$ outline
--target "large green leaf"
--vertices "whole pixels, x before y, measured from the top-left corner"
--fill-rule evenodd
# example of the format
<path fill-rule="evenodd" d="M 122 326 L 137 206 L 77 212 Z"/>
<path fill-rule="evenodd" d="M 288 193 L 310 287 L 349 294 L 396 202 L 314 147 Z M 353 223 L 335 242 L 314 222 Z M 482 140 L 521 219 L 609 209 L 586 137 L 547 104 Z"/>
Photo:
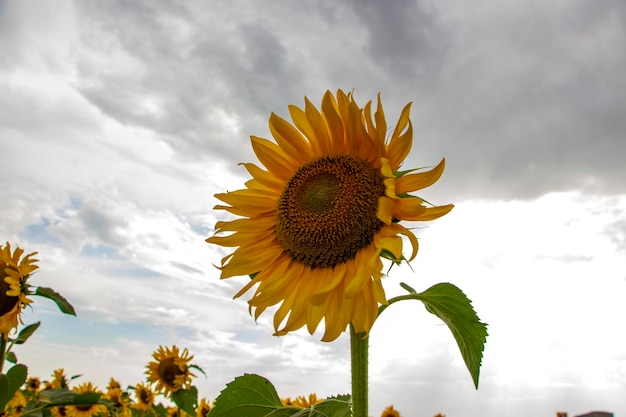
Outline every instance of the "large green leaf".
<path fill-rule="evenodd" d="M 197 388 L 194 386 L 192 386 L 188 389 L 181 389 L 177 391 L 172 393 L 172 399 L 178 407 L 186 412 L 191 416 L 196 415 L 196 410 L 198 394 Z"/>
<path fill-rule="evenodd" d="M 352 414 L 349 397 L 343 399 L 333 398 L 325 400 L 313 405 L 309 408 L 301 410 L 291 417 L 351 417 Z"/>
<path fill-rule="evenodd" d="M 56 303 L 56 304 L 62 313 L 76 316 L 75 310 L 71 304 L 62 296 L 51 288 L 43 287 L 38 287 L 34 294 L 40 296 L 50 299 Z"/>
<path fill-rule="evenodd" d="M 27 376 L 27 366 L 18 363 L 8 370 L 6 374 L 0 374 L 0 410 L 3 410 L 6 405 L 13 397 L 16 391 L 25 383 Z"/>
<path fill-rule="evenodd" d="M 252 374 L 244 374 L 228 384 L 216 399 L 214 408 L 209 412 L 208 417 L 284 417 L 291 416 L 301 410 L 300 408 L 283 405 L 274 387 L 269 380 L 258 375 Z"/>
<path fill-rule="evenodd" d="M 487 334 L 487 325 L 481 322 L 473 308 L 471 302 L 459 288 L 449 283 L 439 283 L 421 293 L 417 293 L 410 287 L 405 284 L 403 286 L 410 294 L 392 298 L 387 306 L 383 306 L 380 310 L 381 312 L 392 303 L 407 299 L 419 300 L 424 303 L 426 310 L 440 318 L 450 329 L 456 341 L 466 365 L 470 373 L 476 388 L 478 388 L 480 371 Z"/>

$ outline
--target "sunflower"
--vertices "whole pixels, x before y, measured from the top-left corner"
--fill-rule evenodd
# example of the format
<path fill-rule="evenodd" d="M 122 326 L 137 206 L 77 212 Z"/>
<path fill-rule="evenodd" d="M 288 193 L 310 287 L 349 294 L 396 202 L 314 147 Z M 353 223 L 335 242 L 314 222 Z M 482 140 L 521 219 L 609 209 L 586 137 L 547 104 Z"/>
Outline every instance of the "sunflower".
<path fill-rule="evenodd" d="M 391 405 L 384 409 L 381 415 L 381 417 L 401 417 L 399 412 Z"/>
<path fill-rule="evenodd" d="M 111 377 L 107 386 L 107 390 L 110 390 L 108 391 L 118 388 L 116 389 L 121 389 L 121 384 L 115 378 Z"/>
<path fill-rule="evenodd" d="M 178 347 L 174 345 L 172 349 L 160 347 L 153 355 L 155 361 L 148 363 L 146 373 L 148 382 L 156 384 L 155 392 L 159 393 L 163 392 L 166 397 L 171 393 L 187 387 L 191 384 L 191 377 L 197 376 L 190 372 L 189 361 L 194 357 L 189 355 L 187 348 L 179 353 Z"/>
<path fill-rule="evenodd" d="M 292 405 L 304 408 L 308 408 L 324 400 L 322 399 L 318 399 L 316 394 L 315 393 L 311 393 L 308 397 L 302 396 L 298 396 L 295 400 L 291 401 L 291 405 Z"/>
<path fill-rule="evenodd" d="M 196 417 L 206 417 L 206 416 L 211 409 L 212 408 L 210 403 L 204 396 L 198 404 L 196 411 Z"/>
<path fill-rule="evenodd" d="M 14 329 L 18 326 L 18 320 L 21 321 L 20 315 L 23 308 L 33 302 L 26 296 L 30 294 L 29 287 L 27 281 L 30 275 L 39 267 L 35 264 L 39 260 L 31 258 L 36 252 L 27 255 L 19 261 L 25 251 L 18 247 L 12 252 L 10 244 L 7 242 L 4 247 L 0 247 L 0 334 L 5 337 Z"/>
<path fill-rule="evenodd" d="M 86 404 L 82 405 L 67 405 L 65 411 L 68 417 L 90 417 L 100 415 L 104 416 L 107 412 L 107 407 L 102 404 Z M 89 393 L 102 394 L 91 382 L 86 382 L 75 387 L 71 390 L 82 394 Z"/>
<path fill-rule="evenodd" d="M 444 169 L 445 159 L 428 172 L 399 171 L 412 146 L 412 125 L 409 119 L 410 104 L 406 105 L 390 137 L 386 140 L 387 126 L 379 95 L 374 117 L 370 101 L 361 109 L 351 95 L 338 90 L 336 97 L 329 91 L 323 96 L 320 113 L 305 97 L 305 109 L 289 106 L 294 125 L 274 114 L 269 117 L 269 128 L 276 142 L 251 136 L 252 148 L 266 170 L 252 163 L 243 164 L 252 177 L 244 189 L 215 195 L 225 204 L 214 207 L 242 217 L 228 221 L 217 221 L 215 234 L 207 242 L 237 249 L 221 260 L 221 279 L 242 275 L 254 277 L 234 297 L 240 296 L 258 284 L 255 293 L 248 302 L 257 319 L 268 307 L 281 303 L 274 316 L 275 335 L 280 336 L 305 326 L 312 335 L 323 318 L 325 323 L 324 341 L 333 341 L 352 323 L 356 332 L 368 332 L 376 319 L 379 305 L 388 303 L 381 281 L 383 264 L 380 256 L 399 263 L 405 259 L 402 253 L 402 234 L 408 238 L 412 246 L 411 261 L 418 251 L 416 235 L 398 222 L 433 220 L 449 212 L 454 205 L 434 206 L 410 193 L 431 185 L 438 180 Z"/>
<path fill-rule="evenodd" d="M 39 392 L 41 386 L 41 382 L 40 378 L 36 377 L 29 377 L 26 381 L 25 386 L 27 391 L 36 394 Z"/>
<path fill-rule="evenodd" d="M 3 414 L 7 416 L 18 417 L 22 415 L 27 404 L 27 402 L 24 396 L 21 391 L 17 391 L 13 396 L 10 401 L 6 404 L 5 409 Z"/>
<path fill-rule="evenodd" d="M 146 412 L 150 410 L 153 406 L 154 402 L 154 394 L 150 386 L 146 385 L 142 383 L 138 383 L 135 387 L 135 394 L 137 401 L 133 406 L 133 408 L 142 412 Z"/>
<path fill-rule="evenodd" d="M 67 377 L 63 368 L 58 368 L 53 371 L 53 379 L 50 384 L 52 389 L 68 388 L 68 381 Z"/>

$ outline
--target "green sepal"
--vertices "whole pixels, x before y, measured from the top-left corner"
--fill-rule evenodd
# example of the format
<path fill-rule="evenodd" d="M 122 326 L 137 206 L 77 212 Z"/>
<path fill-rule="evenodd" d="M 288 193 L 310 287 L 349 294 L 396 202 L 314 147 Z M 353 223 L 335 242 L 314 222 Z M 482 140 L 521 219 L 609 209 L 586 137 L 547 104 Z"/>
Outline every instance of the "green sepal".
<path fill-rule="evenodd" d="M 216 399 L 214 407 L 208 412 L 207 417 L 264 417 L 268 416 L 275 417 L 285 417 L 292 416 L 303 408 L 291 406 L 285 406 L 280 399 L 274 387 L 270 381 L 265 378 L 255 374 L 245 374 L 230 382 Z"/>
<path fill-rule="evenodd" d="M 199 371 L 206 377 L 207 377 L 207 375 L 205 371 L 200 367 L 199 366 L 194 364 L 190 364 L 189 367 L 195 369 Z"/>
<path fill-rule="evenodd" d="M 13 341 L 14 344 L 21 344 L 25 343 L 32 334 L 37 330 L 41 323 L 42 322 L 36 322 L 25 327 L 20 331 L 17 337 Z"/>
<path fill-rule="evenodd" d="M 27 378 L 27 366 L 18 363 L 9 369 L 6 374 L 0 374 L 0 410 L 4 410 L 6 405 L 13 397 L 18 390 L 25 382 Z"/>
<path fill-rule="evenodd" d="M 459 288 L 449 283 L 438 283 L 420 294 L 407 285 L 402 286 L 411 294 L 395 297 L 389 300 L 388 304 L 379 307 L 379 315 L 390 305 L 398 301 L 409 299 L 422 301 L 427 311 L 439 317 L 450 329 L 456 341 L 467 368 L 473 380 L 475 387 L 478 388 L 479 378 L 484 348 L 487 335 L 487 324 L 481 322 L 473 308 L 471 302 Z"/>
<path fill-rule="evenodd" d="M 76 316 L 75 310 L 71 304 L 62 296 L 51 288 L 43 287 L 38 287 L 33 295 L 41 296 L 50 299 L 55 302 L 58 307 L 62 313 Z"/>
<path fill-rule="evenodd" d="M 178 408 L 183 410 L 191 416 L 195 416 L 198 399 L 198 392 L 196 386 L 192 386 L 187 389 L 181 389 L 172 393 L 171 397 L 172 401 L 176 404 Z"/>

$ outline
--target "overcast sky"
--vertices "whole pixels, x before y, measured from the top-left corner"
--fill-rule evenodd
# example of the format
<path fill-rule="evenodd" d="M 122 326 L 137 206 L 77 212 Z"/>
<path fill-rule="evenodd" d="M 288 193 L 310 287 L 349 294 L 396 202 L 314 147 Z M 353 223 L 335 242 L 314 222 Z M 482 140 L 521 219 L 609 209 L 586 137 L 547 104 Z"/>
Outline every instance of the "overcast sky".
<path fill-rule="evenodd" d="M 99 1 L 0 1 L 0 239 L 40 253 L 40 269 L 31 283 L 56 289 L 74 303 L 79 317 L 62 316 L 48 300 L 36 299 L 33 310 L 25 313 L 25 322 L 43 321 L 35 337 L 14 350 L 34 375 L 46 378 L 58 367 L 104 388 L 112 375 L 128 386 L 143 380 L 144 367 L 158 345 L 187 347 L 209 377 L 196 380 L 201 395 L 213 400 L 226 383 L 247 371 L 268 377 L 284 397 L 316 392 L 320 397 L 350 392 L 348 335 L 328 344 L 304 331 L 275 339 L 269 311 L 255 324 L 247 311 L 246 297 L 231 300 L 247 277 L 221 281 L 215 267 L 225 252 L 204 242 L 220 213 L 213 212 L 214 193 L 241 188 L 247 177 L 239 162 L 256 162 L 248 136 L 270 137 L 266 121 L 272 111 L 287 118 L 287 104 L 303 105 L 305 95 L 318 105 L 324 91 L 340 88 L 353 93 L 361 106 L 381 92 L 389 124 L 395 123 L 403 105 L 413 101 L 414 146 L 405 167 L 428 166 L 447 158 L 445 176 L 421 195 L 435 204 L 455 203 L 454 211 L 419 231 L 420 253 L 410 267 L 395 268 L 384 282 L 388 295 L 398 294 L 401 280 L 421 291 L 438 282 L 453 282 L 471 298 L 482 320 L 490 324 L 479 388 L 476 392 L 449 330 L 416 303 L 400 303 L 383 314 L 371 332 L 371 415 L 376 416 L 391 403 L 405 416 L 431 416 L 440 411 L 449 417 L 552 416 L 560 409 L 574 415 L 598 408 L 626 416 L 626 339 L 624 335 L 626 263 L 626 3 L 619 0 L 489 1 Z"/>

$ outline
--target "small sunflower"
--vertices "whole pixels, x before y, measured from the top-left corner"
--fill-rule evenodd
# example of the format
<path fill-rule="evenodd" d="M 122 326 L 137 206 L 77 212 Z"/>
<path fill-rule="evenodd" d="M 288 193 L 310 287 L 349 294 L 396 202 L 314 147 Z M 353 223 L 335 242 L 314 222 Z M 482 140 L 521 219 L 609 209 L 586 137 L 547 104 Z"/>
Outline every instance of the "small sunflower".
<path fill-rule="evenodd" d="M 107 412 L 107 407 L 102 404 L 86 404 L 84 405 L 70 405 L 66 407 L 66 413 L 68 417 L 91 417 L 100 415 L 104 416 Z M 80 393 L 92 393 L 103 394 L 90 382 L 86 382 L 75 387 L 71 390 Z"/>
<path fill-rule="evenodd" d="M 152 354 L 155 360 L 148 364 L 146 373 L 148 382 L 156 384 L 155 393 L 163 393 L 167 397 L 171 392 L 175 392 L 183 388 L 187 388 L 191 383 L 191 378 L 196 376 L 190 370 L 190 362 L 193 356 L 190 356 L 186 347 L 181 353 L 175 344 L 171 349 L 160 346 L 158 350 Z"/>
<path fill-rule="evenodd" d="M 196 410 L 196 417 L 206 417 L 206 416 L 211 409 L 211 405 L 207 399 L 203 397 L 199 403 Z"/>
<path fill-rule="evenodd" d="M 5 409 L 3 414 L 9 416 L 14 417 L 18 417 L 22 415 L 27 404 L 27 402 L 24 396 L 21 391 L 16 391 L 11 400 L 6 404 Z"/>
<path fill-rule="evenodd" d="M 274 114 L 269 117 L 269 128 L 276 142 L 252 136 L 252 148 L 265 169 L 250 163 L 243 164 L 252 177 L 244 189 L 215 195 L 225 204 L 214 207 L 242 217 L 231 221 L 217 221 L 215 234 L 206 242 L 238 249 L 221 260 L 221 279 L 248 274 L 254 278 L 234 296 L 239 297 L 257 284 L 256 291 L 248 302 L 257 319 L 268 307 L 281 303 L 274 316 L 275 334 L 279 336 L 306 326 L 312 334 L 323 318 L 325 325 L 324 342 L 336 339 L 351 322 L 357 332 L 368 332 L 377 316 L 379 305 L 388 303 L 381 281 L 383 264 L 381 256 L 398 264 L 404 260 L 402 235 L 408 238 L 412 246 L 411 261 L 418 252 L 417 238 L 400 221 L 429 221 L 447 214 L 454 205 L 434 206 L 409 193 L 428 187 L 437 181 L 444 170 L 445 159 L 430 171 L 399 170 L 412 145 L 412 125 L 409 119 L 410 104 L 404 107 L 398 122 L 388 139 L 385 116 L 379 96 L 373 118 L 371 101 L 361 109 L 351 95 L 338 90 L 336 97 L 329 91 L 323 96 L 320 112 L 305 97 L 305 109 L 288 106 L 294 125 Z"/>
<path fill-rule="evenodd" d="M 381 417 L 401 417 L 400 413 L 392 406 L 394 405 L 390 405 L 384 409 L 381 415 Z"/>
<path fill-rule="evenodd" d="M 53 371 L 53 379 L 50 383 L 52 389 L 68 388 L 68 381 L 67 377 L 63 368 L 59 368 Z"/>
<path fill-rule="evenodd" d="M 25 386 L 28 391 L 33 393 L 36 394 L 39 392 L 41 386 L 41 382 L 40 378 L 36 377 L 29 377 L 26 381 Z"/>
<path fill-rule="evenodd" d="M 119 389 L 121 388 L 121 384 L 115 378 L 111 377 L 108 384 L 107 389 L 108 390 L 117 389 L 115 388 Z"/>
<path fill-rule="evenodd" d="M 103 398 L 107 399 L 113 403 L 113 407 L 117 408 L 119 414 L 119 410 L 122 410 L 126 408 L 129 402 L 127 395 L 121 388 L 109 388 Z"/>
<path fill-rule="evenodd" d="M 25 250 L 18 247 L 12 252 L 10 244 L 7 242 L 4 247 L 0 247 L 0 333 L 4 338 L 14 329 L 18 326 L 18 322 L 21 322 L 21 312 L 24 307 L 33 301 L 27 297 L 30 293 L 30 286 L 27 281 L 31 274 L 39 267 L 35 264 L 39 260 L 30 258 L 38 253 L 36 252 L 30 253 L 20 260 Z"/>
<path fill-rule="evenodd" d="M 318 399 L 316 394 L 315 393 L 311 393 L 308 397 L 302 396 L 298 396 L 295 400 L 291 401 L 291 405 L 292 405 L 304 408 L 308 408 L 322 401 L 324 399 Z"/>
<path fill-rule="evenodd" d="M 137 400 L 133 407 L 133 408 L 142 412 L 146 412 L 150 410 L 154 404 L 154 394 L 150 386 L 146 385 L 142 383 L 138 383 L 135 387 L 135 395 Z"/>
<path fill-rule="evenodd" d="M 56 406 L 58 407 L 53 407 L 52 410 L 51 414 L 56 417 L 68 417 L 67 408 L 66 406 Z"/>

